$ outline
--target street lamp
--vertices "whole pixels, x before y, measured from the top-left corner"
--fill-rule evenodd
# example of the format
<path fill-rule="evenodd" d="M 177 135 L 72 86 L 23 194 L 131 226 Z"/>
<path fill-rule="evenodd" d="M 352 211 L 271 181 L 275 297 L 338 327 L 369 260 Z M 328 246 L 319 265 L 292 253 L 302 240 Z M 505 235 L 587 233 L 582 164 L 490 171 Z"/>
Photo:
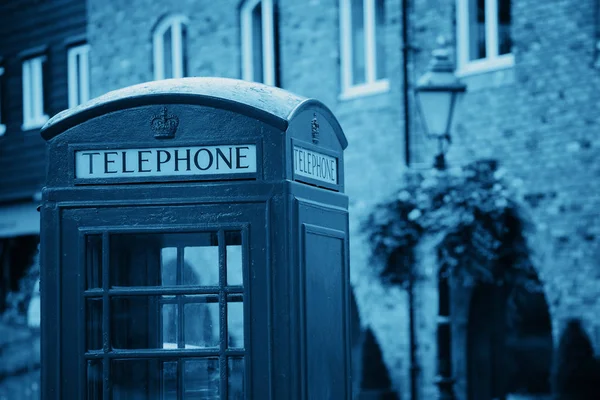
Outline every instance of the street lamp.
<path fill-rule="evenodd" d="M 439 48 L 433 52 L 433 58 L 426 73 L 418 80 L 415 91 L 420 111 L 425 126 L 427 137 L 438 140 L 438 153 L 435 157 L 434 167 L 439 170 L 445 169 L 445 152 L 447 147 L 451 142 L 450 129 L 455 105 L 458 95 L 466 90 L 466 86 L 459 81 L 454 74 L 454 66 L 450 60 L 448 51 L 442 41 Z M 452 371 L 452 353 L 450 285 L 448 271 L 440 270 L 438 274 L 438 305 L 437 328 L 437 367 L 436 382 L 439 400 L 456 400 L 453 388 L 454 382 Z"/>
<path fill-rule="evenodd" d="M 454 66 L 450 59 L 448 49 L 444 47 L 444 42 L 440 40 L 440 47 L 432 52 L 433 58 L 429 65 L 428 71 L 417 81 L 415 92 L 419 108 L 425 127 L 427 137 L 438 141 L 438 153 L 435 157 L 434 167 L 440 170 L 445 169 L 445 152 L 447 147 L 451 142 L 450 130 L 455 105 L 458 95 L 466 90 L 466 86 L 459 81 L 454 73 Z"/>

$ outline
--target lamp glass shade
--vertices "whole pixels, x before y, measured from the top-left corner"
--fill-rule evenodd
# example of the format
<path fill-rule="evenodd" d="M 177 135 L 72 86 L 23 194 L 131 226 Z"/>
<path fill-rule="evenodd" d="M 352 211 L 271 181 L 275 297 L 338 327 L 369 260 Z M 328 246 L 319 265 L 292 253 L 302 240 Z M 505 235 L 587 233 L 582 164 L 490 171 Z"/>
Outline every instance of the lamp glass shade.
<path fill-rule="evenodd" d="M 421 113 L 428 133 L 432 135 L 443 135 L 448 133 L 449 126 L 453 105 L 454 98 L 456 94 L 452 91 L 434 90 L 436 91 L 423 90 L 425 91 L 418 91 L 417 96 Z"/>

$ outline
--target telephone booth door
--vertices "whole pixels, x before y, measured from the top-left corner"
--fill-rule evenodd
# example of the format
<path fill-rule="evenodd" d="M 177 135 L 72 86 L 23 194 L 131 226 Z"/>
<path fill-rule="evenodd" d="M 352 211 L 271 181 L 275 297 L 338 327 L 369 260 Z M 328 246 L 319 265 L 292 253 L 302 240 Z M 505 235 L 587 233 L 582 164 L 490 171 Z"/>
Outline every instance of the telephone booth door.
<path fill-rule="evenodd" d="M 78 302 L 62 302 L 62 319 L 63 346 L 73 346 L 79 341 L 83 351 L 75 351 L 62 363 L 63 391 L 65 398 L 111 399 L 115 400 L 170 399 L 228 399 L 269 398 L 265 392 L 267 371 L 262 371 L 268 362 L 260 351 L 251 354 L 247 349 L 266 349 L 266 324 L 261 319 L 264 312 L 251 312 L 264 307 L 266 300 L 260 287 L 266 280 L 264 251 L 252 248 L 250 238 L 265 237 L 264 211 L 261 207 L 245 205 L 245 220 L 221 216 L 208 205 L 183 206 L 177 212 L 156 206 L 124 208 L 65 209 L 62 244 L 78 243 L 78 247 L 63 245 L 63 265 L 73 273 L 63 273 L 61 285 L 66 291 L 83 293 Z M 70 376 L 79 370 L 79 376 Z"/>

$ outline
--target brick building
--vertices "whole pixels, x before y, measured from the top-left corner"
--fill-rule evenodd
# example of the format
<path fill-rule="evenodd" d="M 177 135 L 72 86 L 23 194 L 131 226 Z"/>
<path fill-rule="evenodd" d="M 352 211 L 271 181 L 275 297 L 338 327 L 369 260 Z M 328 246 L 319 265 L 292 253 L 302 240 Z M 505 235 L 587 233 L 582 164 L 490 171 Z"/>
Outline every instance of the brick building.
<path fill-rule="evenodd" d="M 88 34 L 92 48 L 91 69 L 93 95 L 154 78 L 163 53 L 157 59 L 153 35 L 166 19 L 185 21 L 181 41 L 168 46 L 181 52 L 180 70 L 191 76 L 222 76 L 260 80 L 325 102 L 339 118 L 351 144 L 346 151 L 347 191 L 351 199 L 352 278 L 361 326 L 369 329 L 379 346 L 393 386 L 403 398 L 409 398 L 409 353 L 406 296 L 400 289 L 382 285 L 369 264 L 367 247 L 358 226 L 375 203 L 390 196 L 407 164 L 413 169 L 429 165 L 433 152 L 423 137 L 412 96 L 405 100 L 405 88 L 412 88 L 418 76 L 424 71 L 439 34 L 451 40 L 456 51 L 457 71 L 469 88 L 459 108 L 453 132 L 454 142 L 448 154 L 449 164 L 458 165 L 482 158 L 497 158 L 508 174 L 525 188 L 536 232 L 530 239 L 537 271 L 546 291 L 541 308 L 549 307 L 552 324 L 548 329 L 556 344 L 564 321 L 574 316 L 582 319 L 592 341 L 600 347 L 600 327 L 595 320 L 600 308 L 595 295 L 598 285 L 598 199 L 593 184 L 599 173 L 597 139 L 592 130 L 599 125 L 596 100 L 600 78 L 594 66 L 598 41 L 597 1 L 467 0 L 380 0 L 232 1 L 218 3 L 182 2 L 175 5 L 159 1 L 136 0 L 126 3 L 89 1 Z M 487 304 L 490 298 L 464 290 L 456 296 L 454 330 L 456 389 L 461 398 L 484 398 L 524 389 L 493 381 L 495 365 L 479 366 L 486 387 L 476 388 L 468 382 L 470 357 L 465 356 L 469 330 L 481 331 L 468 315 L 486 314 L 485 307 L 474 311 L 470 303 Z M 419 369 L 419 398 L 431 398 L 434 394 L 436 289 L 432 277 L 417 288 L 417 361 Z M 490 359 L 497 349 L 491 337 L 481 337 L 479 347 Z M 436 269 L 425 251 L 421 263 L 425 270 Z M 406 58 L 408 87 L 402 69 Z"/>
<path fill-rule="evenodd" d="M 597 67 L 600 0 L 246 0 L 196 1 L 129 0 L 87 0 L 87 39 L 90 46 L 90 77 L 92 98 L 114 89 L 154 79 L 187 76 L 218 76 L 259 80 L 325 102 L 338 117 L 350 142 L 346 154 L 346 188 L 351 200 L 351 267 L 357 319 L 355 351 L 355 383 L 365 394 L 393 389 L 401 399 L 410 398 L 410 367 L 418 367 L 418 399 L 434 398 L 436 351 L 435 323 L 437 302 L 435 279 L 436 261 L 426 244 L 420 251 L 419 263 L 427 278 L 416 287 L 416 365 L 410 365 L 407 296 L 401 288 L 383 285 L 369 262 L 367 244 L 359 226 L 375 204 L 392 196 L 406 168 L 429 168 L 433 155 L 432 145 L 425 140 L 411 91 L 426 66 L 439 35 L 449 39 L 456 53 L 457 73 L 469 87 L 458 109 L 448 159 L 449 165 L 460 165 L 482 158 L 498 158 L 510 178 L 523 189 L 535 231 L 529 238 L 533 262 L 544 287 L 544 296 L 535 298 L 538 314 L 548 314 L 550 321 L 540 334 L 537 353 L 544 362 L 539 369 L 547 375 L 552 351 L 544 343 L 546 334 L 556 346 L 566 320 L 579 317 L 596 349 L 600 353 L 600 301 L 597 296 L 600 223 L 597 210 L 600 200 L 595 182 L 599 174 L 597 127 L 600 123 L 599 103 L 600 73 Z M 502 365 L 492 360 L 507 349 L 488 328 L 503 316 L 490 308 L 495 299 L 483 288 L 455 290 L 453 313 L 455 389 L 459 399 L 485 400 L 529 389 L 541 396 L 550 389 L 514 385 L 519 368 L 500 374 Z"/>

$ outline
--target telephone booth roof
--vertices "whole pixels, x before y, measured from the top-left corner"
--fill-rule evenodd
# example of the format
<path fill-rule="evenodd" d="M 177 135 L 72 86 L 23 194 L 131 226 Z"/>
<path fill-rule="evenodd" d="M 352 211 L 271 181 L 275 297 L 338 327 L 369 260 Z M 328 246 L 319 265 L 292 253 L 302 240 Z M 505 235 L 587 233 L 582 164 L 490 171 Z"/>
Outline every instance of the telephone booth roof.
<path fill-rule="evenodd" d="M 296 95 L 282 89 L 258 83 L 226 78 L 195 78 L 169 79 L 144 83 L 113 91 L 91 100 L 79 106 L 58 113 L 47 122 L 40 133 L 45 140 L 49 140 L 70 128 L 87 120 L 118 110 L 153 104 L 193 104 L 225 109 L 255 118 L 271 125 L 283 131 L 287 129 L 289 122 L 301 111 L 306 108 L 319 109 L 332 126 L 343 149 L 347 147 L 348 142 L 337 120 L 328 108 L 321 102 Z"/>

